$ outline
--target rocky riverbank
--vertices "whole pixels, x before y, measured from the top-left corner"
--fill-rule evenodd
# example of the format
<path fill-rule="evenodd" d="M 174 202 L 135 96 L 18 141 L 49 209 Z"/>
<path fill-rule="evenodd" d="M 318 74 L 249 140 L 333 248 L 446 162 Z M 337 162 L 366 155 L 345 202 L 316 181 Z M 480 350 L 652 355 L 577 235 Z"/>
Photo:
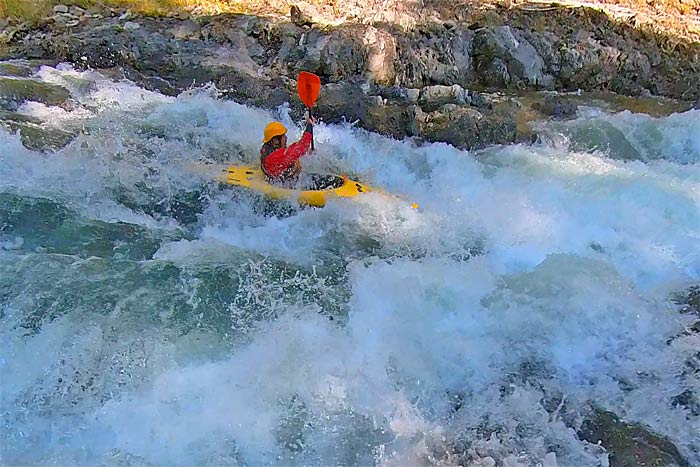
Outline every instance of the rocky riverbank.
<path fill-rule="evenodd" d="M 86 11 L 77 7 L 57 6 L 53 15 L 34 26 L 5 22 L 0 58 L 32 61 L 4 65 L 0 86 L 6 111 L 24 98 L 19 82 L 6 77 L 42 63 L 69 62 L 80 68 L 94 68 L 114 76 L 122 76 L 168 95 L 193 87 L 213 82 L 224 95 L 243 103 L 271 109 L 287 101 L 298 116 L 303 110 L 295 95 L 295 78 L 300 69 L 319 73 L 324 84 L 316 112 L 325 122 L 351 121 L 366 129 L 399 138 L 410 137 L 428 141 L 444 141 L 464 149 L 532 140 L 533 136 L 528 121 L 540 118 L 568 118 L 577 114 L 574 97 L 546 92 L 592 91 L 637 97 L 659 96 L 672 99 L 672 110 L 683 110 L 694 106 L 700 97 L 700 43 L 674 38 L 611 20 L 604 12 L 589 8 L 527 6 L 469 11 L 434 12 L 419 22 L 404 12 L 391 22 L 358 21 L 329 25 L 321 12 L 306 4 L 286 17 L 243 15 L 194 16 L 186 13 L 164 17 L 144 17 L 125 11 L 102 9 Z M 529 100 L 516 97 L 528 90 Z"/>

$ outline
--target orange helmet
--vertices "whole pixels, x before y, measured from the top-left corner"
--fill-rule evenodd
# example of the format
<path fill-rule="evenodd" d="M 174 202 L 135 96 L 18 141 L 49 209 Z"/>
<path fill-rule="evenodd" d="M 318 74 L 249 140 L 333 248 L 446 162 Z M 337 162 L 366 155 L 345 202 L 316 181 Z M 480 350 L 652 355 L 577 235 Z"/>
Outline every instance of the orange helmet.
<path fill-rule="evenodd" d="M 276 121 L 270 123 L 265 127 L 264 132 L 264 138 L 263 143 L 267 143 L 271 139 L 276 136 L 280 136 L 286 134 L 287 130 L 285 126 L 281 123 Z"/>

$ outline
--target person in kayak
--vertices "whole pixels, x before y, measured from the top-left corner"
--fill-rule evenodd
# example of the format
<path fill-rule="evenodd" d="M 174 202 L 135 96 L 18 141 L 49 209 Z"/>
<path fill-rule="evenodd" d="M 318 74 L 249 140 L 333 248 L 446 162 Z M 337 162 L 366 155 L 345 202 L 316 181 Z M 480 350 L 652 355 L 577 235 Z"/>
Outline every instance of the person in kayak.
<path fill-rule="evenodd" d="M 309 152 L 313 135 L 313 126 L 317 122 L 310 116 L 306 122 L 306 128 L 300 140 L 287 147 L 287 130 L 281 122 L 272 122 L 265 127 L 263 144 L 260 151 L 261 169 L 269 182 L 293 186 L 296 183 L 301 172 L 300 158 Z"/>

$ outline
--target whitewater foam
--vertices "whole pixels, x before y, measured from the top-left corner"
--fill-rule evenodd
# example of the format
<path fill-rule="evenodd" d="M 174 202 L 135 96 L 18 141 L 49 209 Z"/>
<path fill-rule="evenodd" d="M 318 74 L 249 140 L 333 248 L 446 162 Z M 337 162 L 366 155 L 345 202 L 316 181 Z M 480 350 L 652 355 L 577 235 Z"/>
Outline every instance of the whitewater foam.
<path fill-rule="evenodd" d="M 628 113 L 585 112 L 571 123 L 545 123 L 542 128 L 565 134 L 564 141 L 494 147 L 468 153 L 446 145 L 391 140 L 348 125 L 317 125 L 317 152 L 306 159 L 305 169 L 346 173 L 401 197 L 371 194 L 353 201 L 333 200 L 327 207 L 267 216 L 258 197 L 220 189 L 196 164 L 256 163 L 261 129 L 272 118 L 285 122 L 293 139 L 302 131 L 284 106 L 271 112 L 221 100 L 211 86 L 169 98 L 122 81 L 63 67 L 43 67 L 35 78 L 68 88 L 75 103 L 67 110 L 26 102 L 20 112 L 65 129 L 80 129 L 76 139 L 52 155 L 24 149 L 19 136 L 0 129 L 0 191 L 28 199 L 46 198 L 69 209 L 67 223 L 88 219 L 138 224 L 159 241 L 152 256 L 130 261 L 108 252 L 97 258 L 26 249 L 37 241 L 4 233 L 0 247 L 1 334 L 5 345 L 0 356 L 3 462 L 51 465 L 536 465 L 600 465 L 608 462 L 603 448 L 580 440 L 575 432 L 593 403 L 668 436 L 692 463 L 700 462 L 697 415 L 671 401 L 685 390 L 700 391 L 697 380 L 686 368 L 700 344 L 697 333 L 685 333 L 693 317 L 678 314 L 668 295 L 700 279 L 700 174 L 698 110 L 657 119 Z M 573 144 L 595 126 L 613 128 L 625 138 L 606 140 L 607 149 Z M 60 224 L 41 233 L 60 245 L 67 232 Z M 631 145 L 635 158 L 614 156 Z M 183 232 L 173 239 L 159 233 L 164 230 Z M 566 125 L 586 130 L 566 136 Z"/>

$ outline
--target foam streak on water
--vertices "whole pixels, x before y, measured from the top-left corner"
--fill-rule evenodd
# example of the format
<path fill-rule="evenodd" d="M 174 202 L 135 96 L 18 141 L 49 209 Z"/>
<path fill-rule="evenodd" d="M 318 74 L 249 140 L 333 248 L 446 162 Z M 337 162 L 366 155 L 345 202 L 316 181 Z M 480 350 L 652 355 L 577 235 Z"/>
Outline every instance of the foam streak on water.
<path fill-rule="evenodd" d="M 40 69 L 34 79 L 67 87 L 73 100 L 61 108 L 26 101 L 17 112 L 42 121 L 40 127 L 78 133 L 73 142 L 55 152 L 40 153 L 23 148 L 19 135 L 0 128 L 0 356 L 0 461 L 7 465 L 494 465 L 600 465 L 608 461 L 602 447 L 580 440 L 575 432 L 593 404 L 668 436 L 691 463 L 700 463 L 700 417 L 672 400 L 685 391 L 700 396 L 697 374 L 687 370 L 700 343 L 700 334 L 685 332 L 693 317 L 679 313 L 670 296 L 700 280 L 700 110 L 659 118 L 589 109 L 573 122 L 542 124 L 543 143 L 497 147 L 471 153 L 440 144 L 417 146 L 346 126 L 318 125 L 316 152 L 305 160 L 306 169 L 347 173 L 402 198 L 372 194 L 353 201 L 332 201 L 326 208 L 271 215 L 268 203 L 247 193 L 221 189 L 210 178 L 225 163 L 255 163 L 261 129 L 272 118 L 284 121 L 293 140 L 301 132 L 283 107 L 272 113 L 219 99 L 215 89 L 199 89 L 171 98 L 98 75 L 61 66 Z"/>

